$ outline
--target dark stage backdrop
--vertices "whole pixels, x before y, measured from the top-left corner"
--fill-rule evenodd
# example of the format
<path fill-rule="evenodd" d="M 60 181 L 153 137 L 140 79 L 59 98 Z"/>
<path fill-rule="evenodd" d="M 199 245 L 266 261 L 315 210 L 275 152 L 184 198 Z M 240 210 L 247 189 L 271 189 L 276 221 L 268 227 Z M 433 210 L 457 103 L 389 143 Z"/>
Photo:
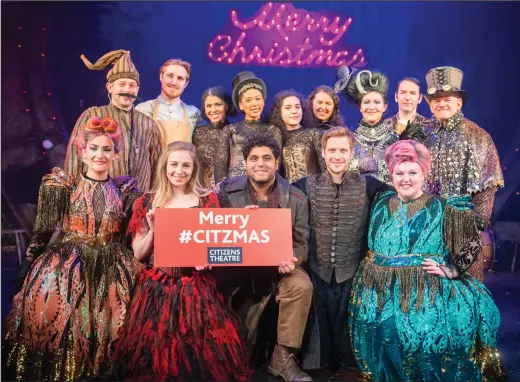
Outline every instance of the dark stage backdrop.
<path fill-rule="evenodd" d="M 518 183 L 519 173 L 509 175 L 512 169 L 520 167 L 520 154 L 513 149 L 520 147 L 520 125 L 517 111 L 520 106 L 518 69 L 520 65 L 520 3 L 496 2 L 293 2 L 292 7 L 317 14 L 340 16 L 340 26 L 350 17 L 352 21 L 345 34 L 331 48 L 337 52 L 341 45 L 363 50 L 367 68 L 383 70 L 389 77 L 393 94 L 396 82 L 406 76 L 417 77 L 424 84 L 425 73 L 434 66 L 448 65 L 460 68 L 464 73 L 463 87 L 469 92 L 464 114 L 492 134 L 504 164 L 507 186 L 517 189 L 504 197 L 520 200 Z M 191 62 L 193 69 L 191 81 L 182 97 L 185 102 L 199 106 L 201 93 L 209 86 L 222 85 L 230 89 L 233 76 L 243 70 L 251 70 L 266 81 L 268 92 L 268 108 L 274 94 L 283 89 L 292 88 L 307 95 L 320 84 L 334 85 L 335 67 L 313 67 L 289 68 L 242 64 L 217 63 L 208 57 L 208 43 L 221 32 L 232 32 L 234 43 L 238 34 L 230 24 L 231 11 L 236 10 L 239 21 L 249 21 L 266 3 L 260 2 L 135 2 L 77 3 L 44 3 L 47 12 L 52 16 L 48 59 L 64 121 L 70 132 L 80 112 L 89 106 L 108 103 L 105 87 L 106 72 L 90 72 L 78 57 L 83 54 L 93 62 L 112 49 L 130 49 L 132 58 L 140 73 L 141 82 L 140 97 L 144 100 L 157 97 L 160 90 L 158 69 L 169 58 L 179 57 Z M 342 99 L 341 111 L 350 127 L 354 128 L 361 114 Z M 391 95 L 387 116 L 398 111 Z M 431 115 L 424 101 L 419 108 L 421 115 Z M 25 6 L 26 12 L 35 12 L 39 8 L 35 4 Z M 247 36 L 244 43 L 249 53 L 254 46 Z M 503 220 L 517 220 L 520 213 L 517 206 L 516 213 Z M 254 39 L 269 38 L 270 34 L 258 32 Z"/>

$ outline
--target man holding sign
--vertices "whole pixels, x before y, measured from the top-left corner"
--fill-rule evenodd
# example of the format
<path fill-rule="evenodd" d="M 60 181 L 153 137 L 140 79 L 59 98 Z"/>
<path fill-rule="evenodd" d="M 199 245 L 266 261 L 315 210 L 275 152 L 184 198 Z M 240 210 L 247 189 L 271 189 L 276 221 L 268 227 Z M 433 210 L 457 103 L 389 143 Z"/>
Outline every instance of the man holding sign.
<path fill-rule="evenodd" d="M 309 221 L 308 201 L 306 196 L 276 172 L 280 158 L 280 148 L 276 141 L 267 134 L 252 133 L 247 136 L 243 149 L 243 154 L 246 159 L 246 175 L 230 178 L 221 183 L 219 189 L 219 197 L 222 207 L 240 208 L 245 207 L 250 209 L 265 208 L 288 208 L 291 212 L 293 248 L 293 261 L 280 261 L 278 269 L 280 276 L 276 293 L 276 301 L 279 305 L 277 333 L 277 342 L 268 369 L 271 374 L 282 377 L 285 381 L 312 381 L 312 378 L 298 368 L 295 353 L 301 346 L 311 302 L 313 287 L 308 275 L 301 267 L 308 257 Z M 257 329 L 249 327 L 251 339 L 251 331 Z M 262 308 L 255 314 L 260 315 Z"/>

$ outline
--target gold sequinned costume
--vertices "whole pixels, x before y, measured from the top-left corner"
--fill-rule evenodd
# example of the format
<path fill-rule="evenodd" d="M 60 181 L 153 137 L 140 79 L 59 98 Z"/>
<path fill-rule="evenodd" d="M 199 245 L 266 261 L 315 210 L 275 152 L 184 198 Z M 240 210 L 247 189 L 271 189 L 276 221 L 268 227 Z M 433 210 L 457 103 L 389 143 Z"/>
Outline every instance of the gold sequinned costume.
<path fill-rule="evenodd" d="M 491 136 L 475 123 L 465 118 L 462 113 L 458 112 L 452 117 L 442 122 L 433 117 L 426 129 L 427 139 L 425 143 L 430 151 L 431 159 L 431 169 L 426 180 L 428 192 L 442 197 L 470 195 L 473 200 L 478 229 L 485 230 L 489 225 L 497 189 L 504 186 L 504 180 L 497 151 Z M 468 272 L 483 281 L 483 259 L 481 255 Z"/>
<path fill-rule="evenodd" d="M 124 234 L 133 202 L 139 195 L 134 178 L 98 181 L 81 175 L 76 179 L 59 168 L 54 168 L 52 173 L 44 176 L 39 194 L 38 211 L 34 233 L 19 278 L 23 285 L 14 298 L 13 307 L 6 320 L 6 335 L 2 355 L 4 380 L 69 381 L 110 375 L 112 364 L 110 356 L 110 345 L 117 337 L 119 328 L 123 325 L 130 300 L 130 293 L 140 267 L 128 248 Z M 61 232 L 53 243 L 48 243 L 57 226 L 61 224 Z"/>

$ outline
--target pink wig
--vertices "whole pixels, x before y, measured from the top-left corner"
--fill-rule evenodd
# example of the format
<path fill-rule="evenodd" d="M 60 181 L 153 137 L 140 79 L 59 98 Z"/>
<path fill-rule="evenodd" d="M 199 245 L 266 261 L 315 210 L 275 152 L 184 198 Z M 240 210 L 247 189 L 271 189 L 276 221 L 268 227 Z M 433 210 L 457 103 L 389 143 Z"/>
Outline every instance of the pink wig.
<path fill-rule="evenodd" d="M 121 131 L 118 125 L 113 119 L 108 117 L 104 118 L 96 117 L 92 117 L 82 126 L 74 144 L 79 153 L 86 148 L 88 142 L 98 136 L 105 135 L 113 141 L 114 145 L 114 151 L 119 154 L 119 145 L 121 138 Z"/>
<path fill-rule="evenodd" d="M 431 166 L 429 150 L 422 144 L 414 140 L 402 140 L 393 144 L 386 150 L 384 158 L 391 174 L 392 174 L 395 166 L 405 162 L 417 163 L 421 168 L 425 176 L 429 171 Z"/>

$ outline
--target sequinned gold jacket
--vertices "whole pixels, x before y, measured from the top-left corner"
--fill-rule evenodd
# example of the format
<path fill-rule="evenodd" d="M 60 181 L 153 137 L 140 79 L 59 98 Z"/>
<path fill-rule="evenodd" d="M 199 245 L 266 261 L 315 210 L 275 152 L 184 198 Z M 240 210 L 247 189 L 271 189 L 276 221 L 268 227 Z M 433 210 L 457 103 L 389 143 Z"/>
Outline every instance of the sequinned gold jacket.
<path fill-rule="evenodd" d="M 490 135 L 475 123 L 465 118 L 462 113 L 458 113 L 442 123 L 433 116 L 426 128 L 427 139 L 425 143 L 430 150 L 431 160 L 431 170 L 426 180 L 428 192 L 443 197 L 471 195 L 475 206 L 475 212 L 479 229 L 485 230 L 489 224 L 497 188 L 505 186 L 499 158 L 495 145 Z"/>

